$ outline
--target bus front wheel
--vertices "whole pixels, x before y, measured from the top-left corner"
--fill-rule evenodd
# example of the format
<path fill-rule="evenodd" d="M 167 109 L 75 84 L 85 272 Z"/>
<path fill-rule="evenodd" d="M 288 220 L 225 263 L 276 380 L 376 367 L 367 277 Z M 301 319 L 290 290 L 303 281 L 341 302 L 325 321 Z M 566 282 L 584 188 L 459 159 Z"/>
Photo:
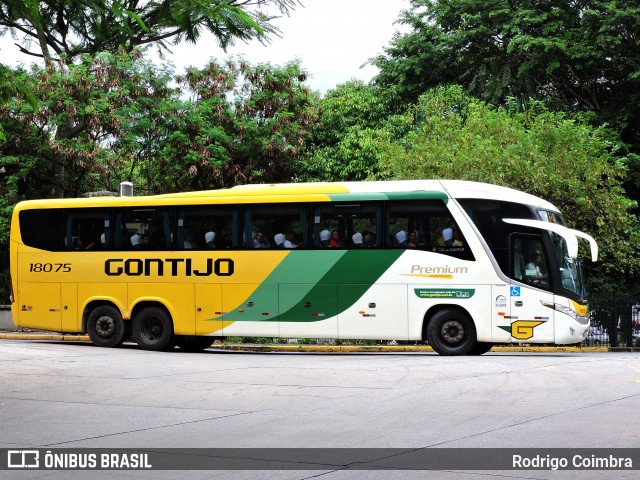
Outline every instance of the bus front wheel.
<path fill-rule="evenodd" d="M 174 337 L 172 319 L 166 311 L 157 307 L 146 307 L 136 314 L 133 320 L 133 337 L 141 349 L 157 351 L 167 349 L 173 345 Z"/>
<path fill-rule="evenodd" d="M 102 305 L 94 309 L 89 316 L 87 320 L 87 331 L 90 338 L 94 345 L 102 347 L 116 347 L 120 345 L 124 342 L 126 334 L 126 328 L 122 317 L 119 311 L 114 307 L 106 305 Z"/>
<path fill-rule="evenodd" d="M 470 318 L 463 312 L 453 309 L 444 309 L 436 313 L 429 322 L 427 329 L 427 337 L 429 345 L 438 353 L 442 355 L 469 355 L 477 344 L 474 324 Z"/>
<path fill-rule="evenodd" d="M 493 343 L 483 342 L 477 342 L 475 346 L 471 349 L 470 355 L 482 355 L 490 351 L 493 347 Z"/>

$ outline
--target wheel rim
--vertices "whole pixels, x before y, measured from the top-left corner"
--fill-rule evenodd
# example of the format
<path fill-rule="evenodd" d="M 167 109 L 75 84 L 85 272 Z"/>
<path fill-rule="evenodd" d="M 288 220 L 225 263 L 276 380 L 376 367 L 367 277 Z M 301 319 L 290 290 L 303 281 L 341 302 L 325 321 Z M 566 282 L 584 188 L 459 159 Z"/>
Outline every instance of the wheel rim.
<path fill-rule="evenodd" d="M 460 343 L 464 340 L 465 336 L 465 328 L 459 321 L 455 320 L 449 320 L 444 322 L 441 328 L 441 339 L 449 345 L 456 345 Z"/>
<path fill-rule="evenodd" d="M 116 328 L 116 323 L 112 316 L 104 315 L 100 316 L 96 322 L 96 332 L 100 337 L 105 339 L 109 338 L 115 334 Z"/>
<path fill-rule="evenodd" d="M 153 316 L 145 319 L 142 325 L 141 333 L 145 340 L 151 343 L 157 342 L 161 337 L 163 333 L 163 326 L 161 320 L 157 317 Z"/>

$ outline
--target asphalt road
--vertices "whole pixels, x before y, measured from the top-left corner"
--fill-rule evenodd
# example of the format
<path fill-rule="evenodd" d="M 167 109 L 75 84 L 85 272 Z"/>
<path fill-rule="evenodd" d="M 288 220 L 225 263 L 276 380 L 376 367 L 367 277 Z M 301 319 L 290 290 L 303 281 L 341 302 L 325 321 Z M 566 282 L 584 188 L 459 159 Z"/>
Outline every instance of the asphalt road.
<path fill-rule="evenodd" d="M 82 343 L 0 340 L 0 449 L 112 448 L 153 449 L 180 448 L 496 448 L 533 448 L 636 448 L 640 447 L 640 352 L 604 353 L 491 353 L 478 357 L 444 357 L 431 353 L 269 353 L 208 350 L 201 353 L 143 351 L 132 345 L 117 349 L 104 349 Z M 328 469 L 307 471 L 190 471 L 188 478 L 263 478 L 347 480 L 358 478 L 575 479 L 639 478 L 639 471 L 548 471 L 414 472 L 344 471 Z M 179 471 L 123 471 L 113 472 L 45 471 L 0 472 L 2 478 L 187 478 Z"/>

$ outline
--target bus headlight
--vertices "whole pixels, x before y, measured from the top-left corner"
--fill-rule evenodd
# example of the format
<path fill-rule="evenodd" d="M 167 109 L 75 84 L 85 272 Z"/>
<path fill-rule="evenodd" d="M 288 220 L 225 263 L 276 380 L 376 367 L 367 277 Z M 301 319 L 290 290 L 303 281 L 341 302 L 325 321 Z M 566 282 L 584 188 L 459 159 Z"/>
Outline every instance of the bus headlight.
<path fill-rule="evenodd" d="M 568 315 L 579 323 L 583 325 L 588 325 L 589 321 L 588 317 L 579 315 L 576 311 L 567 306 L 556 303 L 547 302 L 545 301 L 541 301 L 542 305 Z"/>

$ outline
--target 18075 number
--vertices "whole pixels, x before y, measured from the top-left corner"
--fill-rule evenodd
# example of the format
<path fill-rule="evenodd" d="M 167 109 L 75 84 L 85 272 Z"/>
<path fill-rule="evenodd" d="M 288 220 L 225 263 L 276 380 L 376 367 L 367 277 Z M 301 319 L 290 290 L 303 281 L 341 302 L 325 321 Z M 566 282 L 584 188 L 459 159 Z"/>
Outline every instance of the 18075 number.
<path fill-rule="evenodd" d="M 38 273 L 41 272 L 49 273 L 50 272 L 71 272 L 71 264 L 67 263 L 29 263 L 29 271 Z"/>

